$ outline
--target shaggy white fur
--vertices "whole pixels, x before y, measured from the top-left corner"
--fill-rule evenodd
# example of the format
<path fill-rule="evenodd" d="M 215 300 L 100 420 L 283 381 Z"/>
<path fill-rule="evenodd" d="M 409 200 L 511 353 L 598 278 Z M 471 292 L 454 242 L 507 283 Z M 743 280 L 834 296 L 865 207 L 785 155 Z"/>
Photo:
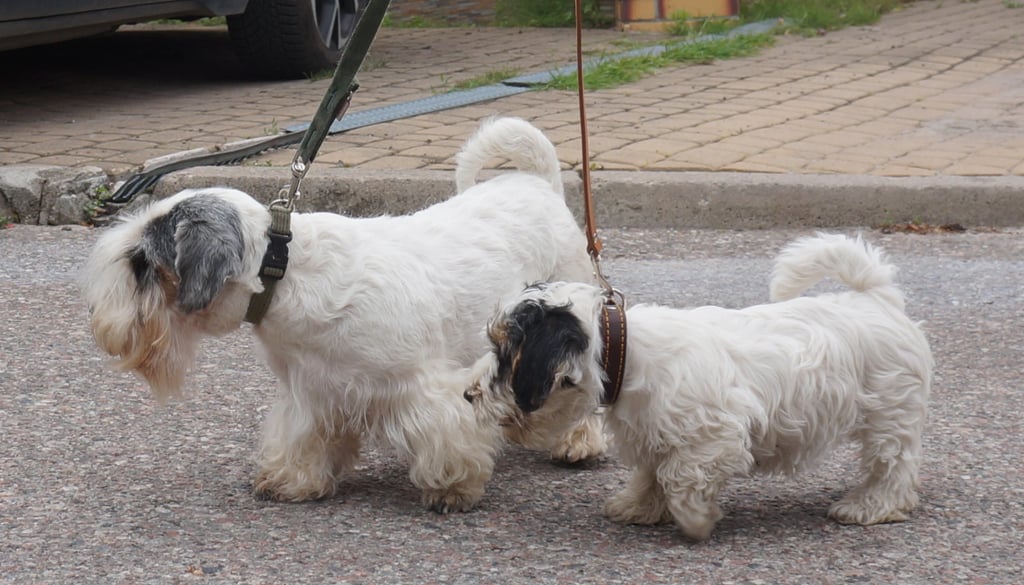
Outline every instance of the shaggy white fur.
<path fill-rule="evenodd" d="M 280 387 L 264 426 L 255 492 L 275 499 L 297 501 L 334 494 L 340 474 L 356 462 L 362 438 L 373 438 L 390 446 L 410 462 L 410 480 L 422 490 L 426 505 L 441 512 L 470 509 L 480 498 L 491 472 L 499 430 L 493 425 L 479 425 L 462 397 L 467 367 L 486 347 L 483 324 L 502 298 L 516 295 L 526 283 L 552 278 L 590 281 L 592 269 L 581 230 L 565 205 L 555 149 L 540 131 L 521 119 L 488 120 L 460 153 L 457 174 L 461 194 L 410 216 L 355 219 L 327 213 L 293 214 L 288 269 L 262 322 L 253 329 Z M 103 234 L 88 263 L 84 291 L 97 344 L 147 380 L 160 400 L 179 393 L 202 335 L 223 335 L 240 327 L 251 296 L 262 289 L 258 275 L 271 218 L 263 205 L 240 191 L 218 188 L 186 191 L 159 202 Z M 588 416 L 578 429 L 570 429 L 551 452 L 556 457 L 574 461 L 599 454 L 606 448 L 599 419 Z M 507 158 L 521 169 L 474 186 L 476 174 L 488 159 Z"/>
<path fill-rule="evenodd" d="M 885 263 L 880 252 L 860 240 L 832 234 L 795 241 L 779 255 L 770 287 L 774 303 L 734 310 L 710 306 L 683 311 L 654 305 L 638 305 L 627 310 L 628 340 L 624 385 L 619 400 L 607 408 L 606 419 L 622 460 L 635 470 L 626 488 L 607 502 L 604 512 L 614 520 L 645 525 L 672 519 L 689 538 L 706 539 L 721 516 L 716 496 L 729 478 L 755 472 L 793 474 L 814 465 L 845 439 L 860 442 L 863 482 L 830 508 L 829 515 L 842 523 L 869 524 L 902 521 L 917 503 L 918 465 L 933 363 L 928 343 L 920 327 L 904 314 L 904 296 L 893 283 L 895 268 Z M 557 283 L 530 287 L 498 313 L 489 328 L 494 350 L 479 360 L 466 398 L 477 406 L 478 416 L 516 429 L 515 435 L 536 448 L 564 433 L 569 422 L 598 407 L 602 391 L 600 312 L 604 292 L 589 284 Z M 793 298 L 828 275 L 854 289 L 847 293 Z"/>

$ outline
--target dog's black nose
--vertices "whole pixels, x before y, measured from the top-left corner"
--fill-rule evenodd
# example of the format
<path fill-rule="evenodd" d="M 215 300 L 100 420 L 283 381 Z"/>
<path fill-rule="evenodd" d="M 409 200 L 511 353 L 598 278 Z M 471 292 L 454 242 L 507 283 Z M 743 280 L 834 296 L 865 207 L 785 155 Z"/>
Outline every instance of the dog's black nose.
<path fill-rule="evenodd" d="M 474 396 L 469 389 L 464 392 L 464 397 L 468 402 L 472 404 L 474 400 Z"/>

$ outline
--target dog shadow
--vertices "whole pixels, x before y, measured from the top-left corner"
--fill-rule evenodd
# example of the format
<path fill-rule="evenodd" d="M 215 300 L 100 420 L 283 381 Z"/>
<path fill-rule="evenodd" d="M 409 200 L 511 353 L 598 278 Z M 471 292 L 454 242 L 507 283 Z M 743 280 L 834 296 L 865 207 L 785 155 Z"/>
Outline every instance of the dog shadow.
<path fill-rule="evenodd" d="M 762 493 L 726 496 L 721 501 L 724 516 L 716 526 L 712 539 L 778 538 L 806 533 L 821 533 L 839 525 L 827 517 L 828 507 L 842 496 L 845 490 L 828 488 L 809 491 L 787 490 L 781 494 L 767 495 Z"/>

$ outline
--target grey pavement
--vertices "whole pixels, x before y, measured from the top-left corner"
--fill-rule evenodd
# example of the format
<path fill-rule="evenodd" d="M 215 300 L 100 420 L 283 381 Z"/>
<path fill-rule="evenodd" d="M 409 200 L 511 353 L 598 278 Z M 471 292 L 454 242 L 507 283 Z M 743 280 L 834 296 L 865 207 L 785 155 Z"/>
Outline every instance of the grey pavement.
<path fill-rule="evenodd" d="M 842 449 L 819 470 L 797 480 L 755 479 L 732 481 L 722 498 L 725 517 L 708 543 L 692 545 L 669 526 L 643 527 L 614 524 L 601 515 L 601 505 L 629 476 L 613 457 L 578 470 L 551 465 L 543 455 L 512 448 L 502 456 L 478 510 L 443 517 L 423 509 L 403 465 L 387 452 L 368 446 L 359 469 L 342 482 L 339 496 L 315 503 L 285 504 L 257 500 L 250 494 L 258 430 L 274 391 L 274 379 L 255 354 L 247 327 L 222 339 L 204 341 L 184 400 L 158 407 L 141 381 L 113 370 L 90 338 L 76 284 L 84 258 L 99 229 L 17 226 L 0 232 L 0 443 L 0 582 L 13 584 L 214 583 L 509 584 L 600 583 L 787 584 L 898 583 L 902 585 L 1017 584 L 1024 569 L 1024 505 L 1020 357 L 1024 344 L 1024 300 L 1019 283 L 1024 270 L 1024 230 L 1009 229 L 929 236 L 868 232 L 867 237 L 887 250 L 898 267 L 912 317 L 922 319 L 938 364 L 925 439 L 920 506 L 906 523 L 870 527 L 842 526 L 825 519 L 828 505 L 854 484 L 857 455 Z M 808 230 L 609 230 L 606 234 L 607 275 L 635 302 L 654 301 L 684 306 L 711 302 L 734 307 L 766 301 L 770 258 L 787 240 Z"/>
<path fill-rule="evenodd" d="M 886 16 L 875 26 L 849 28 L 812 38 L 779 37 L 776 45 L 752 57 L 664 69 L 641 81 L 587 94 L 595 193 L 606 225 L 658 225 L 672 227 L 743 227 L 865 225 L 911 221 L 973 225 L 1022 225 L 1024 216 L 1024 8 L 1001 0 L 956 1 L 920 0 Z M 35 195 L 39 203 L 6 210 L 27 222 L 62 223 L 83 219 L 74 210 L 97 179 L 120 179 L 158 157 L 268 135 L 312 117 L 328 81 L 256 82 L 239 79 L 223 30 L 135 27 L 108 38 L 0 56 L 6 75 L 1 91 L 0 191 Z M 574 92 L 534 91 L 505 98 L 354 130 L 327 139 L 309 176 L 322 182 L 307 189 L 306 209 L 356 209 L 369 201 L 386 210 L 423 205 L 449 191 L 453 156 L 483 117 L 517 114 L 539 125 L 556 144 L 565 171 L 580 172 L 578 112 Z M 573 62 L 575 36 L 567 29 L 383 29 L 366 61 L 353 113 L 438 94 L 488 72 L 525 73 L 549 70 Z M 257 156 L 237 168 L 218 167 L 186 171 L 158 191 L 209 183 L 243 185 L 258 197 L 270 199 L 285 180 L 293 150 L 283 149 Z M 584 47 L 591 59 L 620 50 L 625 43 L 663 41 L 658 34 L 586 30 Z"/>

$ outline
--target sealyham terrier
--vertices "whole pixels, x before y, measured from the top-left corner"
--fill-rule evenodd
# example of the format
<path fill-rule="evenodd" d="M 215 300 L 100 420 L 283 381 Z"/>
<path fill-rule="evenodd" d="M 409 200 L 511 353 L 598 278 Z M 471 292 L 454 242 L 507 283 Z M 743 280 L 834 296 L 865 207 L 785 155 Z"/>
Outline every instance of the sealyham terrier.
<path fill-rule="evenodd" d="M 254 489 L 260 496 L 296 502 L 333 495 L 341 474 L 355 465 L 362 441 L 372 440 L 391 447 L 410 464 L 410 481 L 422 491 L 425 505 L 439 512 L 468 510 L 481 499 L 501 437 L 498 426 L 481 424 L 463 399 L 467 368 L 487 347 L 484 323 L 501 300 L 516 295 L 529 282 L 552 279 L 591 280 L 593 270 L 582 233 L 565 202 L 556 150 L 541 132 L 521 119 L 505 118 L 486 121 L 457 156 L 456 184 L 460 194 L 412 215 L 358 219 L 327 213 L 293 213 L 287 267 L 264 317 L 251 329 L 280 385 L 263 429 Z M 100 237 L 88 261 L 84 295 L 91 312 L 91 327 L 99 346 L 146 380 L 159 400 L 179 394 L 202 336 L 220 336 L 240 328 L 252 296 L 263 289 L 259 275 L 272 218 L 265 206 L 237 189 L 213 188 L 182 191 L 121 222 Z M 582 416 L 551 449 L 553 458 L 573 461 L 599 455 L 605 447 L 601 421 L 595 416 Z M 519 168 L 476 185 L 476 176 L 489 159 L 507 158 Z"/>
<path fill-rule="evenodd" d="M 729 478 L 753 473 L 792 474 L 811 467 L 845 439 L 860 443 L 862 483 L 829 508 L 829 515 L 839 522 L 865 525 L 905 520 L 918 501 L 916 490 L 933 360 L 923 329 L 904 314 L 904 296 L 894 283 L 895 268 L 885 262 L 882 253 L 861 240 L 835 235 L 822 235 L 793 242 L 777 259 L 771 284 L 772 303 L 736 310 L 708 306 L 685 311 L 642 303 L 626 311 L 628 330 L 622 386 L 616 401 L 606 405 L 605 419 L 621 459 L 634 470 L 626 487 L 606 503 L 605 512 L 612 520 L 646 525 L 672 520 L 687 537 L 706 540 L 722 515 L 715 499 Z M 466 395 L 482 420 L 496 420 L 526 445 L 537 448 L 560 436 L 584 414 L 601 407 L 606 375 L 601 359 L 606 341 L 601 312 L 607 295 L 591 284 L 563 283 L 533 285 L 501 309 L 488 328 L 493 350 L 478 360 Z M 795 298 L 827 275 L 838 280 L 851 291 Z"/>

